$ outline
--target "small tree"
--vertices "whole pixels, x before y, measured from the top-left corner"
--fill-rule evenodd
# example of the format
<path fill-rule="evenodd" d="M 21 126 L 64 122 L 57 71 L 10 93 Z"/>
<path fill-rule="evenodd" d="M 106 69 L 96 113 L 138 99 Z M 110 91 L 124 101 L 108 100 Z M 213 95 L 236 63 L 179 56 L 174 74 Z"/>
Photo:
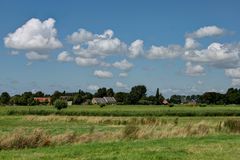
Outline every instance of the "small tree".
<path fill-rule="evenodd" d="M 11 97 L 10 96 L 7 92 L 3 92 L 0 97 L 0 103 L 4 104 L 5 105 L 9 103 Z"/>
<path fill-rule="evenodd" d="M 67 108 L 67 106 L 68 106 L 66 101 L 65 100 L 61 100 L 59 99 L 54 102 L 54 107 L 58 109 L 59 110 L 64 109 L 62 108 Z"/>

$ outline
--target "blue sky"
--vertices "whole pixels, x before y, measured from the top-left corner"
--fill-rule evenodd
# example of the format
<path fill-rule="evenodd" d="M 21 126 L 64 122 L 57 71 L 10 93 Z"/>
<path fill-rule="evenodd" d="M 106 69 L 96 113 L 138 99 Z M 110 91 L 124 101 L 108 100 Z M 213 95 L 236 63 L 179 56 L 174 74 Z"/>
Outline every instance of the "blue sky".
<path fill-rule="evenodd" d="M 48 93 L 58 90 L 75 91 L 81 89 L 92 92 L 99 87 L 112 87 L 116 91 L 127 91 L 134 85 L 143 84 L 147 86 L 149 94 L 154 94 L 157 87 L 166 96 L 174 94 L 196 94 L 208 91 L 225 92 L 228 87 L 240 87 L 240 23 L 239 19 L 240 5 L 239 0 L 214 0 L 210 1 L 206 0 L 199 1 L 181 0 L 183 1 L 171 0 L 159 1 L 155 0 L 143 1 L 134 0 L 130 1 L 91 0 L 85 1 L 72 0 L 68 1 L 46 0 L 37 1 L 27 0 L 1 0 L 0 5 L 0 35 L 1 39 L 0 48 L 0 92 L 7 91 L 13 94 L 20 93 L 24 91 L 34 91 L 41 90 Z"/>

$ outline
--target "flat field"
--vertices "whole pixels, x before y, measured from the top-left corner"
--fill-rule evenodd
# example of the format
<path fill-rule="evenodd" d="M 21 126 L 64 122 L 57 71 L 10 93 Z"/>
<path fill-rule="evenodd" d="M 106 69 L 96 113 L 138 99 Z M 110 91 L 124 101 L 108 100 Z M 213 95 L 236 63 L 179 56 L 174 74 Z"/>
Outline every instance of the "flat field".
<path fill-rule="evenodd" d="M 240 159 L 240 117 L 236 113 L 240 113 L 240 106 L 209 106 L 205 107 L 179 106 L 170 107 L 166 106 L 122 106 L 112 105 L 101 108 L 98 106 L 90 105 L 92 106 L 72 106 L 64 110 L 58 111 L 51 106 L 10 106 L 0 107 L 0 159 L 90 159 L 112 159 L 192 159 L 200 159 L 204 160 L 225 159 L 235 160 Z M 186 113 L 192 113 L 187 117 Z M 235 113 L 231 114 L 226 115 L 226 113 Z"/>

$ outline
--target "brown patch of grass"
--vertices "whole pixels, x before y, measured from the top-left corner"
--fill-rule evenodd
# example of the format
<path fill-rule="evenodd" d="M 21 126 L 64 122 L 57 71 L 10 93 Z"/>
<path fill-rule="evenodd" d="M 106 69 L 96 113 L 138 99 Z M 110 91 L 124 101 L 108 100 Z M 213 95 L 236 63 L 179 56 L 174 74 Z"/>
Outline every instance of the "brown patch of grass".
<path fill-rule="evenodd" d="M 33 132 L 29 134 L 23 129 L 19 129 L 5 136 L 0 139 L 0 149 L 13 149 L 28 148 L 32 148 L 46 146 L 50 145 L 51 141 L 50 142 L 50 137 L 44 130 L 40 129 L 36 129 L 32 131 Z"/>

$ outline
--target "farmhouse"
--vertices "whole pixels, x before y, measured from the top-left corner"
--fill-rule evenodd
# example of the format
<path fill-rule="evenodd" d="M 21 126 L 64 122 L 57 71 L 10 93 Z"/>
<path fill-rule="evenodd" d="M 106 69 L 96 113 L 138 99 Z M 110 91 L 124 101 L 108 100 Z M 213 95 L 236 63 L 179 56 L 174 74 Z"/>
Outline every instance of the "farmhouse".
<path fill-rule="evenodd" d="M 116 101 L 114 97 L 105 97 L 101 98 L 93 98 L 92 100 L 92 104 L 112 104 L 116 103 Z"/>
<path fill-rule="evenodd" d="M 103 97 L 103 98 L 108 104 L 112 104 L 116 103 L 116 99 L 113 97 Z"/>
<path fill-rule="evenodd" d="M 169 103 L 165 98 L 162 102 L 163 105 L 168 105 Z"/>
<path fill-rule="evenodd" d="M 40 103 L 50 103 L 51 99 L 50 97 L 34 97 L 34 100 Z"/>

